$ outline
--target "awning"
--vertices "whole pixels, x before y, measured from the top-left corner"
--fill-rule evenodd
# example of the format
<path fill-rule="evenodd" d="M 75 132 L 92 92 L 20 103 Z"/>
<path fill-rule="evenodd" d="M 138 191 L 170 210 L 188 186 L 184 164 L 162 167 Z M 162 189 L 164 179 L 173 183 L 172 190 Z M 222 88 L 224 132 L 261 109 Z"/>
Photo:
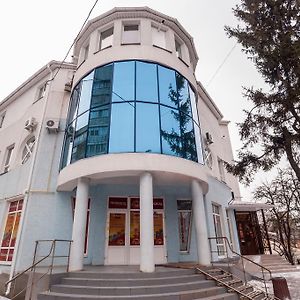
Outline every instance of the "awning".
<path fill-rule="evenodd" d="M 230 209 L 234 209 L 237 211 L 256 211 L 260 210 L 270 209 L 274 206 L 269 204 L 263 203 L 250 202 L 242 201 L 233 201 L 229 206 Z"/>

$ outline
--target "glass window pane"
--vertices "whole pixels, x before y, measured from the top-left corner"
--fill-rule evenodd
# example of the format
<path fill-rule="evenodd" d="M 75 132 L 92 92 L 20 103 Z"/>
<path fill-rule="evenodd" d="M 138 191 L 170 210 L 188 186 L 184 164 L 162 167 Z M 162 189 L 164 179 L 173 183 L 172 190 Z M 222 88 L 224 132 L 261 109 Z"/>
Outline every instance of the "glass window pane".
<path fill-rule="evenodd" d="M 201 134 L 200 130 L 199 125 L 197 125 L 194 121 L 194 131 L 195 135 L 196 149 L 198 160 L 198 162 L 204 164 L 204 161 L 202 147 L 201 138 Z"/>
<path fill-rule="evenodd" d="M 158 105 L 151 104 L 137 103 L 136 106 L 136 152 L 149 152 L 160 153 L 160 141 L 159 122 L 159 118 Z"/>
<path fill-rule="evenodd" d="M 89 128 L 87 144 L 87 157 L 103 154 L 107 153 L 109 124 L 110 110 L 110 106 L 102 106 L 91 110 L 90 115 Z"/>
<path fill-rule="evenodd" d="M 191 118 L 183 114 L 181 114 L 181 124 L 182 144 L 182 148 L 184 156 L 183 157 L 190 160 L 197 161 L 197 154 L 195 142 L 195 137 L 193 127 L 193 122 Z"/>
<path fill-rule="evenodd" d="M 162 153 L 172 155 L 183 157 L 182 153 L 181 139 L 179 121 L 179 114 L 178 110 L 171 109 L 163 106 L 161 106 L 161 125 L 162 147 Z"/>
<path fill-rule="evenodd" d="M 73 162 L 83 158 L 85 158 L 86 143 L 87 135 L 87 131 L 85 131 L 76 134 L 74 140 L 72 152 L 72 157 L 71 162 Z"/>
<path fill-rule="evenodd" d="M 95 71 L 92 72 L 82 80 L 82 83 L 80 97 L 79 103 L 78 114 L 79 115 L 86 111 L 90 108 L 91 95 L 93 82 L 94 72 Z"/>
<path fill-rule="evenodd" d="M 80 93 L 81 87 L 81 81 L 74 89 L 72 94 L 70 107 L 69 112 L 68 120 L 68 124 L 74 120 L 76 118 L 78 109 L 78 105 Z"/>
<path fill-rule="evenodd" d="M 199 120 L 197 106 L 195 94 L 191 87 L 189 85 L 189 91 L 191 104 L 192 110 L 192 114 L 194 122 L 199 125 Z"/>
<path fill-rule="evenodd" d="M 160 103 L 176 108 L 178 108 L 177 92 L 176 89 L 175 71 L 169 69 L 161 66 L 158 66 L 159 84 L 159 89 Z"/>
<path fill-rule="evenodd" d="M 112 46 L 113 40 L 113 27 L 101 32 L 100 37 L 100 44 L 99 49 L 104 49 L 110 46 Z"/>
<path fill-rule="evenodd" d="M 134 103 L 126 102 L 128 103 L 120 103 L 112 104 L 111 123 L 110 127 L 109 148 L 109 153 L 120 152 L 134 152 Z"/>
<path fill-rule="evenodd" d="M 140 62 L 136 62 L 136 100 L 139 101 L 143 101 L 158 102 L 158 95 L 157 78 L 156 65 L 154 64 Z"/>
<path fill-rule="evenodd" d="M 91 107 L 95 107 L 106 104 L 110 103 L 111 99 L 112 82 L 113 68 L 113 64 L 98 68 L 95 71 L 94 82 L 92 90 L 92 92 Z"/>
<path fill-rule="evenodd" d="M 113 86 L 112 97 L 112 101 L 118 102 L 134 100 L 134 79 L 135 63 L 132 61 L 128 62 L 124 62 L 116 63 L 114 65 Z"/>
<path fill-rule="evenodd" d="M 192 116 L 191 111 L 190 100 L 188 87 L 188 83 L 186 79 L 182 76 L 180 74 L 176 73 L 177 92 L 178 94 L 179 108 L 182 112 L 190 116 Z"/>

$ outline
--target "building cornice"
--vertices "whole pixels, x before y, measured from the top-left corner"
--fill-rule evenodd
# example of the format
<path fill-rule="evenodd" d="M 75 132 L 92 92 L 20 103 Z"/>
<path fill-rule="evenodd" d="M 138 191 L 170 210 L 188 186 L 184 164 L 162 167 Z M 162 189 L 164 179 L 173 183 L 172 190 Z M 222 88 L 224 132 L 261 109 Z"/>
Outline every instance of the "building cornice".
<path fill-rule="evenodd" d="M 178 20 L 156 11 L 148 7 L 117 7 L 89 21 L 80 34 L 77 39 L 75 44 L 74 51 L 74 56 L 78 56 L 80 49 L 85 41 L 90 35 L 94 31 L 98 28 L 103 26 L 115 20 L 122 19 L 126 19 L 147 18 L 159 23 L 164 19 L 164 25 L 172 29 L 178 36 L 187 46 L 189 50 L 191 61 L 195 69 L 199 58 L 198 57 L 192 36 L 185 30 Z"/>
<path fill-rule="evenodd" d="M 76 69 L 76 65 L 69 63 L 66 62 L 62 63 L 54 60 L 49 62 L 49 63 L 45 65 L 30 77 L 17 88 L 10 94 L 0 102 L 0 110 L 4 109 L 4 108 L 12 102 L 23 94 L 29 89 L 40 81 L 47 76 L 56 69 L 58 68 L 74 70 Z"/>

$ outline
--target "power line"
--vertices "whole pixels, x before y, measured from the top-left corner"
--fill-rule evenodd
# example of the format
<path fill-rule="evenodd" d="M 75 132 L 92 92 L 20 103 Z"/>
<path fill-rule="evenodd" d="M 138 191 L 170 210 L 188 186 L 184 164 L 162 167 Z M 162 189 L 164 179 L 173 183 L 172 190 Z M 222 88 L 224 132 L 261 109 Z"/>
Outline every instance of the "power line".
<path fill-rule="evenodd" d="M 92 12 L 97 4 L 99 0 L 96 0 L 89 12 L 87 16 L 78 33 L 73 42 L 69 48 L 64 58 L 61 62 L 56 72 L 52 78 L 47 81 L 47 83 L 54 80 L 57 75 L 61 69 L 64 63 L 73 47 L 77 39 L 81 33 L 87 22 Z"/>
<path fill-rule="evenodd" d="M 225 63 L 232 53 L 236 46 L 237 46 L 238 42 L 237 41 L 225 57 L 224 59 L 213 75 L 209 81 L 208 82 L 206 86 L 206 88 L 209 86 L 216 76 Z"/>

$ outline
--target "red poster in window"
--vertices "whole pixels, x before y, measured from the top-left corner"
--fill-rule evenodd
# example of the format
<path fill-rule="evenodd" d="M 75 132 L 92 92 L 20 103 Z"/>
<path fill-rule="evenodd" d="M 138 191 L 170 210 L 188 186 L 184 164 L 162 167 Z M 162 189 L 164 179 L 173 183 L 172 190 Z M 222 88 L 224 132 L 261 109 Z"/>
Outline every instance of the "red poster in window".
<path fill-rule="evenodd" d="M 6 249 L 1 249 L 0 254 L 0 261 L 6 261 L 8 250 Z"/>
<path fill-rule="evenodd" d="M 115 208 L 116 209 L 127 209 L 127 198 L 110 197 L 109 200 L 109 208 L 111 209 Z"/>
<path fill-rule="evenodd" d="M 109 226 L 109 246 L 124 246 L 125 244 L 125 213 L 110 213 Z"/>
<path fill-rule="evenodd" d="M 154 245 L 164 245 L 164 241 L 163 226 L 163 215 L 162 213 L 158 213 L 154 212 L 153 216 L 154 228 Z"/>
<path fill-rule="evenodd" d="M 14 222 L 15 216 L 15 214 L 9 214 L 7 218 L 6 224 L 2 241 L 2 247 L 9 247 L 9 245 L 13 229 Z"/>
<path fill-rule="evenodd" d="M 18 229 L 21 216 L 21 215 L 20 211 L 19 213 L 17 213 L 15 221 L 15 225 L 14 226 L 11 240 L 10 247 L 14 247 L 15 245 Z"/>
<path fill-rule="evenodd" d="M 130 214 L 130 245 L 132 245 L 136 246 L 140 245 L 140 215 L 139 211 L 131 211 Z"/>
<path fill-rule="evenodd" d="M 12 212 L 17 210 L 18 206 L 18 201 L 15 201 L 10 203 L 9 212 Z"/>

